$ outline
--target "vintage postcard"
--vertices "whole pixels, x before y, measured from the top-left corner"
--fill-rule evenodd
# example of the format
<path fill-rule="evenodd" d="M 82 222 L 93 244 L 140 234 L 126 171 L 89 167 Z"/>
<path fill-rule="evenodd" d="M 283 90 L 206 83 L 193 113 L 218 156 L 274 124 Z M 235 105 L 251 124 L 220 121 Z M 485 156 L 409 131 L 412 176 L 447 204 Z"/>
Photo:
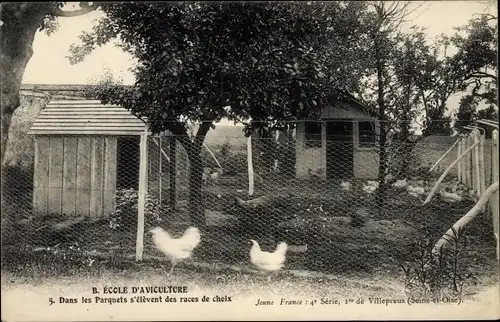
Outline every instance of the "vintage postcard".
<path fill-rule="evenodd" d="M 172 320 L 327 320 L 494 319 L 500 318 L 499 271 L 498 25 L 496 1 L 298 1 L 54 2 L 4 2 L 0 4 L 2 156 L 1 235 L 1 300 L 3 321 Z"/>

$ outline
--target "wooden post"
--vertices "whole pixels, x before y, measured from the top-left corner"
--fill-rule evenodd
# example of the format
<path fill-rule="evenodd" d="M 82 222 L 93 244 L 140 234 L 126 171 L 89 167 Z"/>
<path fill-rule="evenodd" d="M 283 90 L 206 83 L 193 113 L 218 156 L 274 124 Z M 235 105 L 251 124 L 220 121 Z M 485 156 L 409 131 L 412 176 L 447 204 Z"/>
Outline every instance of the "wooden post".
<path fill-rule="evenodd" d="M 469 134 L 466 138 L 466 150 L 470 151 L 466 154 L 465 161 L 465 167 L 466 171 L 465 173 L 466 177 L 465 184 L 469 186 L 470 187 L 472 182 L 471 177 L 472 173 L 471 168 L 472 170 L 471 164 L 471 160 L 472 150 L 469 150 L 470 145 L 471 147 L 472 139 L 470 135 Z"/>
<path fill-rule="evenodd" d="M 499 193 L 497 190 L 490 201 L 490 208 L 491 210 L 494 229 L 494 233 L 497 243 L 497 259 L 500 259 L 499 249 L 500 249 L 499 223 L 500 219 L 499 208 Z M 498 130 L 494 129 L 492 133 L 492 145 L 493 151 L 492 166 L 492 170 L 493 182 L 498 181 L 499 179 L 499 154 L 498 147 L 499 149 L 498 134 Z"/>
<path fill-rule="evenodd" d="M 482 192 L 481 189 L 481 181 L 480 160 L 479 152 L 480 138 L 480 134 L 479 130 L 475 129 L 472 134 L 473 134 L 474 144 L 476 144 L 476 146 L 474 149 L 474 162 L 473 160 L 474 168 L 474 172 L 473 174 L 475 190 L 477 195 L 480 196 Z"/>
<path fill-rule="evenodd" d="M 466 164 L 465 159 L 461 159 L 463 160 L 460 160 L 461 170 L 462 183 L 465 184 L 467 175 L 466 172 Z M 466 136 L 463 136 L 461 142 L 461 153 L 463 153 L 466 149 L 466 144 L 467 140 Z"/>
<path fill-rule="evenodd" d="M 427 204 L 431 199 L 437 190 L 440 184 L 449 172 L 460 160 L 466 156 L 470 156 L 471 151 L 477 146 L 474 144 L 471 146 L 460 155 L 457 160 L 456 160 L 451 164 L 448 167 L 443 173 L 435 184 L 431 191 L 429 193 L 425 201 L 424 200 L 424 204 Z"/>
<path fill-rule="evenodd" d="M 279 159 L 278 155 L 280 155 L 277 153 L 279 145 L 280 131 L 278 130 L 276 130 L 275 141 L 274 153 L 273 154 L 275 158 L 274 160 L 273 167 L 274 171 L 277 172 L 279 171 Z"/>
<path fill-rule="evenodd" d="M 479 156 L 480 176 L 480 188 L 482 194 L 486 189 L 486 185 L 485 164 L 485 154 L 484 150 L 485 134 L 481 134 L 479 138 L 480 139 L 479 150 Z"/>
<path fill-rule="evenodd" d="M 204 142 L 203 145 L 212 157 L 216 163 L 218 165 L 219 169 L 223 169 L 221 164 L 219 162 L 214 154 Z"/>
<path fill-rule="evenodd" d="M 147 190 L 148 172 L 148 166 L 147 157 L 148 151 L 147 138 L 148 140 L 147 126 L 145 130 L 141 136 L 140 145 L 140 153 L 139 176 L 139 181 L 138 204 L 138 222 L 137 229 L 136 252 L 136 260 L 141 261 L 143 256 L 144 240 L 144 227 L 145 207 Z"/>
<path fill-rule="evenodd" d="M 248 171 L 249 185 L 248 196 L 252 196 L 254 192 L 254 174 L 252 158 L 252 142 L 251 137 L 250 135 L 247 139 L 247 155 Z"/>
<path fill-rule="evenodd" d="M 486 189 L 474 207 L 471 209 L 450 228 L 434 246 L 432 252 L 437 253 L 441 248 L 449 243 L 449 239 L 453 234 L 452 228 L 457 231 L 465 226 L 476 216 L 492 197 L 496 192 L 498 195 L 499 184 L 498 180 Z M 497 257 L 498 255 L 498 247 L 497 249 Z"/>
<path fill-rule="evenodd" d="M 457 174 L 458 182 L 462 182 L 463 178 L 462 177 L 462 160 L 460 160 L 457 167 Z M 458 142 L 457 149 L 456 158 L 461 155 L 462 151 L 462 140 L 463 140 L 460 136 L 459 140 L 459 144 Z"/>
<path fill-rule="evenodd" d="M 453 150 L 455 146 L 459 143 L 460 139 L 457 139 L 452 146 L 441 156 L 429 170 L 429 172 L 432 172 L 447 155 Z"/>
<path fill-rule="evenodd" d="M 159 161 L 158 170 L 158 196 L 159 204 L 162 205 L 162 136 L 159 136 L 159 140 L 158 149 L 159 147 L 158 154 L 158 163 Z"/>
<path fill-rule="evenodd" d="M 170 183 L 169 188 L 170 194 L 169 198 L 171 207 L 176 208 L 177 206 L 177 186 L 176 182 L 177 166 L 176 140 L 173 134 L 169 136 L 169 152 L 170 156 L 169 179 Z"/>

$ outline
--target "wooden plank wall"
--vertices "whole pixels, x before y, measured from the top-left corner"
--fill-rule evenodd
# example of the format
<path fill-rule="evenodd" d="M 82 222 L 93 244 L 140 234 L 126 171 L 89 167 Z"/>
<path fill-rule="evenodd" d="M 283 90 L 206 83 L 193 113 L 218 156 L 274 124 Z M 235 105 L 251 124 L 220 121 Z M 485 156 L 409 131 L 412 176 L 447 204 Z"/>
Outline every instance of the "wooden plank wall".
<path fill-rule="evenodd" d="M 103 196 L 104 184 L 103 176 L 104 162 L 104 138 L 100 137 L 92 137 L 91 142 L 91 165 L 90 169 L 91 171 L 90 206 L 90 217 L 97 217 L 102 215 L 103 205 Z"/>
<path fill-rule="evenodd" d="M 33 203 L 34 209 L 43 214 L 47 213 L 48 190 L 49 166 L 49 137 L 40 136 L 34 140 L 35 153 L 34 158 L 34 182 Z"/>
<path fill-rule="evenodd" d="M 116 186 L 117 148 L 117 137 L 91 136 L 37 136 L 35 140 L 34 196 L 33 204 L 36 212 L 43 214 L 61 214 L 69 217 L 76 216 L 86 216 L 97 217 L 109 215 L 114 211 Z"/>
<path fill-rule="evenodd" d="M 117 178 L 117 137 L 106 137 L 104 143 L 105 152 L 104 157 L 104 182 L 103 205 L 103 212 L 105 215 L 110 214 L 114 211 L 115 205 L 116 182 Z"/>
<path fill-rule="evenodd" d="M 78 148 L 77 152 L 79 157 L 78 156 L 77 169 L 77 189 L 78 197 L 76 201 L 76 213 L 86 216 L 90 216 L 90 195 L 91 173 L 91 137 L 78 137 Z"/>
<path fill-rule="evenodd" d="M 76 212 L 76 201 L 78 194 L 76 189 L 77 177 L 77 168 L 78 146 L 78 139 L 75 137 L 65 137 L 63 139 L 64 155 L 63 172 L 62 193 L 63 199 L 62 206 L 62 213 L 66 215 L 71 217 L 75 216 Z"/>

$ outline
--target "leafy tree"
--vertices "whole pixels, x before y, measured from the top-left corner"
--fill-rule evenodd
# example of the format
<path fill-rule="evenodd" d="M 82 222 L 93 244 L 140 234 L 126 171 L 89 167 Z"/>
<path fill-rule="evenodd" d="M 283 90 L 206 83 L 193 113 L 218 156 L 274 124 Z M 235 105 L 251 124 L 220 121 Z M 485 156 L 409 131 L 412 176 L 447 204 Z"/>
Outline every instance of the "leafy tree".
<path fill-rule="evenodd" d="M 459 132 L 463 132 L 463 127 L 472 124 L 479 119 L 484 119 L 498 121 L 498 112 L 496 107 L 492 105 L 485 108 L 478 110 L 480 98 L 472 94 L 467 94 L 461 98 L 458 111 L 455 114 L 455 122 L 454 126 L 455 130 Z M 490 138 L 492 133 L 493 128 L 485 127 L 485 134 L 487 138 Z M 469 133 L 469 130 L 464 131 Z"/>
<path fill-rule="evenodd" d="M 19 91 L 26 66 L 33 54 L 32 46 L 36 33 L 42 30 L 49 34 L 57 30 L 57 17 L 72 17 L 84 14 L 96 9 L 100 4 L 89 5 L 89 2 L 81 2 L 79 10 L 69 11 L 63 10 L 65 2 L 14 2 L 0 3 L 0 69 L 2 77 L 0 78 L 1 94 L 1 158 L 2 166 L 7 145 L 9 130 L 13 113 L 20 105 Z"/>
<path fill-rule="evenodd" d="M 498 59 L 498 17 L 488 14 L 482 14 L 477 17 L 470 20 L 467 25 L 458 28 L 454 36 L 450 38 L 450 41 L 458 50 L 453 59 L 454 72 L 461 91 L 468 91 L 472 97 L 488 105 L 492 105 L 498 107 Z"/>
<path fill-rule="evenodd" d="M 465 95 L 460 99 L 459 108 L 455 115 L 456 119 L 454 125 L 455 131 L 456 129 L 459 133 L 463 127 L 472 123 L 477 119 L 477 112 L 478 102 L 473 95 Z"/>
<path fill-rule="evenodd" d="M 402 103 L 400 98 L 404 90 L 411 86 L 412 81 L 411 77 L 407 77 L 407 59 L 411 56 L 409 50 L 401 51 L 399 46 L 402 38 L 399 27 L 409 13 L 408 11 L 409 5 L 396 2 L 389 3 L 384 1 L 369 2 L 369 9 L 364 16 L 368 30 L 364 50 L 364 62 L 367 67 L 367 77 L 362 90 L 364 91 L 363 100 L 377 115 L 380 125 L 380 131 L 377 137 L 378 147 L 379 169 L 378 179 L 379 185 L 376 198 L 380 210 L 382 211 L 385 202 L 388 183 L 386 179 L 391 170 L 389 164 L 389 134 L 395 130 L 395 119 L 401 117 L 408 117 L 409 108 L 400 109 Z"/>
<path fill-rule="evenodd" d="M 479 16 L 472 19 L 464 26 L 456 28 L 456 33 L 450 38 L 450 42 L 457 48 L 457 53 L 453 56 L 454 71 L 459 91 L 467 92 L 467 94 L 461 98 L 459 108 L 456 114 L 455 130 L 460 131 L 463 126 L 468 125 L 479 119 L 483 119 L 498 120 L 498 93 L 497 95 L 498 73 L 497 48 L 498 44 L 497 17 L 489 14 L 480 14 Z M 480 105 L 486 104 L 487 108 L 479 109 Z M 487 136 L 491 136 L 491 129 L 487 129 Z"/>
<path fill-rule="evenodd" d="M 415 146 L 413 123 L 417 121 L 418 117 L 422 114 L 421 106 L 422 104 L 421 93 L 417 85 L 422 81 L 422 70 L 424 70 L 429 58 L 430 49 L 425 40 L 426 35 L 422 29 L 413 26 L 411 33 L 398 35 L 397 44 L 394 48 L 395 53 L 392 60 L 394 75 L 387 94 L 391 99 L 392 102 L 390 111 L 391 127 L 394 132 L 393 141 L 400 146 L 395 147 L 389 172 L 396 178 L 405 176 L 409 166 L 411 158 L 408 157 Z"/>
<path fill-rule="evenodd" d="M 359 56 L 360 40 L 351 34 L 363 25 L 358 13 L 364 8 L 364 3 L 351 3 L 239 2 L 184 2 L 154 3 L 125 2 L 101 4 L 106 15 L 91 32 L 81 35 L 81 44 L 71 47 L 71 63 L 79 62 L 96 47 L 116 38 L 120 46 L 137 58 L 138 64 L 135 69 L 136 83 L 132 88 L 109 86 L 99 96 L 104 101 L 122 105 L 138 116 L 147 118 L 150 129 L 156 133 L 169 130 L 186 149 L 191 166 L 189 206 L 192 222 L 201 227 L 205 222 L 201 199 L 201 166 L 200 151 L 207 132 L 222 118 L 245 122 L 247 134 L 271 124 L 277 128 L 288 121 L 317 114 L 322 106 L 337 93 L 334 89 L 354 89 L 362 69 L 354 58 Z M 197 124 L 194 134 L 190 135 L 192 124 Z"/>
<path fill-rule="evenodd" d="M 417 86 L 419 90 L 423 109 L 423 135 L 426 136 L 436 134 L 448 135 L 452 133 L 450 125 L 451 119 L 445 116 L 447 109 L 447 102 L 450 96 L 457 92 L 457 85 L 456 75 L 454 72 L 453 58 L 448 56 L 450 41 L 446 36 L 440 36 L 437 40 L 430 48 L 423 65 L 417 81 Z"/>

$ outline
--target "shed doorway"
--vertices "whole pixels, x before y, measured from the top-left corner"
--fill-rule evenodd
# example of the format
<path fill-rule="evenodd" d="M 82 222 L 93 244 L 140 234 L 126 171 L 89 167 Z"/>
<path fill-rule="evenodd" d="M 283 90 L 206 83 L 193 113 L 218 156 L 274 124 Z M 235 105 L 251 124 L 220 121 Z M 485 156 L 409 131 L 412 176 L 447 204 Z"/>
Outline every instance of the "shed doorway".
<path fill-rule="evenodd" d="M 353 177 L 353 124 L 352 120 L 330 120 L 326 122 L 326 173 L 327 179 L 341 178 L 341 179 Z"/>
<path fill-rule="evenodd" d="M 117 189 L 128 189 L 132 188 L 137 190 L 139 185 L 139 174 L 140 152 L 140 136 L 126 136 L 117 138 Z"/>

